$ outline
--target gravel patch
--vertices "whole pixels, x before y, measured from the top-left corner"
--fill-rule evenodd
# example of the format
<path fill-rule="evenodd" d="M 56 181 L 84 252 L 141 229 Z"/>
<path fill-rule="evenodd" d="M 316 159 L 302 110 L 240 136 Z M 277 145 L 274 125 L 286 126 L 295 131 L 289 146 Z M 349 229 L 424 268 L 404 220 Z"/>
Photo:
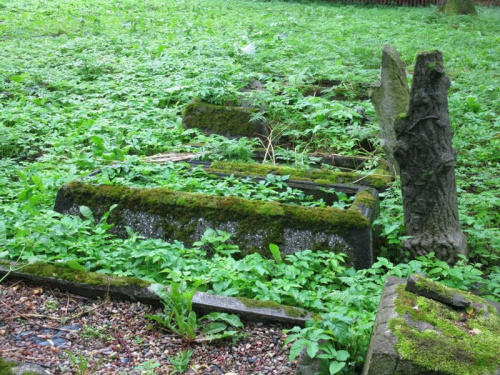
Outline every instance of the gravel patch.
<path fill-rule="evenodd" d="M 38 364 L 50 369 L 53 374 L 71 374 L 82 369 L 77 362 L 88 363 L 89 368 L 96 367 L 90 374 L 141 374 L 140 366 L 147 370 L 148 364 L 155 365 L 154 374 L 168 374 L 174 371 L 169 359 L 187 348 L 182 339 L 161 328 L 158 324 L 146 318 L 144 314 L 160 314 L 161 310 L 139 303 L 105 300 L 93 300 L 48 288 L 29 285 L 21 281 L 9 280 L 0 284 L 0 358 Z M 295 372 L 296 364 L 288 361 L 289 347 L 283 347 L 283 342 L 286 337 L 282 332 L 283 326 L 279 324 L 245 322 L 245 328 L 242 337 L 235 342 L 228 340 L 192 344 L 190 348 L 193 352 L 187 374 L 291 374 Z M 77 357 L 72 362 L 68 357 L 68 351 Z"/>

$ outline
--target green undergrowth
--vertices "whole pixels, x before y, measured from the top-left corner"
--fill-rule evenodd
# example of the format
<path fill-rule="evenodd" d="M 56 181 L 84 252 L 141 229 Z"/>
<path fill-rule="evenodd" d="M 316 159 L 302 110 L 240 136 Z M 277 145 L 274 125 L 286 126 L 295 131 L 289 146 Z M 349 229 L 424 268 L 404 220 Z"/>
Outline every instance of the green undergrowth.
<path fill-rule="evenodd" d="M 77 261 L 88 269 L 164 281 L 185 279 L 190 282 L 211 275 L 205 290 L 300 305 L 326 315 L 322 326 L 336 346 L 337 363 L 347 363 L 341 371 L 348 373 L 361 365 L 384 276 L 388 273 L 406 274 L 406 267 L 419 268 L 451 287 L 481 289 L 492 299 L 500 294 L 500 204 L 499 200 L 500 108 L 498 77 L 500 54 L 499 31 L 500 8 L 478 6 L 478 17 L 444 16 L 434 7 L 419 8 L 360 6 L 314 1 L 282 2 L 199 0 L 50 1 L 14 0 L 0 4 L 0 45 L 3 53 L 0 63 L 0 257 L 33 261 Z M 214 256 L 205 260 L 203 249 L 187 249 L 181 244 L 150 240 L 113 238 L 105 221 L 59 215 L 52 210 L 58 187 L 107 165 L 169 150 L 192 151 L 191 143 L 202 143 L 212 159 L 249 161 L 257 142 L 202 135 L 198 130 L 182 128 L 182 116 L 187 105 L 195 99 L 216 104 L 249 100 L 258 110 L 253 119 L 268 121 L 274 143 L 288 144 L 288 150 L 276 150 L 274 157 L 285 156 L 294 165 L 310 166 L 305 154 L 318 151 L 381 157 L 375 112 L 369 102 L 356 99 L 357 82 L 373 83 L 379 79 L 382 44 L 391 44 L 399 51 L 410 80 L 417 52 L 438 49 L 443 51 L 445 69 L 452 82 L 448 97 L 454 147 L 457 151 L 456 173 L 461 226 L 468 238 L 470 262 L 461 261 L 453 267 L 429 257 L 412 264 L 407 254 L 399 254 L 404 234 L 402 207 L 398 182 L 384 193 L 378 223 L 381 234 L 377 252 L 385 257 L 370 271 L 356 271 L 323 264 L 325 253 L 307 253 L 289 261 L 302 266 L 285 277 L 285 268 L 270 272 L 258 258 L 246 258 L 245 263 L 234 263 L 231 257 Z M 303 88 L 323 79 L 341 79 L 349 101 L 336 100 L 333 95 L 306 96 Z M 267 88 L 244 94 L 240 91 L 256 78 Z M 356 109 L 363 106 L 373 121 L 366 121 Z M 317 325 L 302 336 L 314 339 Z"/>
<path fill-rule="evenodd" d="M 190 192 L 204 194 L 212 196 L 228 196 L 268 202 L 278 202 L 311 207 L 326 207 L 331 205 L 336 208 L 344 208 L 353 198 L 340 191 L 336 191 L 331 187 L 324 187 L 315 189 L 314 196 L 300 189 L 291 187 L 286 182 L 297 177 L 301 170 L 290 168 L 281 169 L 263 168 L 260 174 L 254 173 L 254 164 L 248 164 L 248 172 L 241 173 L 246 164 L 235 163 L 232 167 L 228 165 L 219 169 L 215 166 L 206 170 L 200 167 L 193 167 L 186 163 L 144 164 L 138 161 L 130 161 L 104 167 L 97 174 L 84 178 L 83 181 L 95 184 L 144 188 L 162 188 L 182 192 Z M 323 172 L 324 176 L 334 176 L 327 183 L 334 183 L 336 174 L 332 172 Z M 230 176 L 217 176 L 210 172 L 229 172 Z M 263 176 L 263 179 L 257 180 L 251 178 L 256 175 Z M 292 172 L 297 171 L 294 175 L 287 174 L 283 172 Z"/>

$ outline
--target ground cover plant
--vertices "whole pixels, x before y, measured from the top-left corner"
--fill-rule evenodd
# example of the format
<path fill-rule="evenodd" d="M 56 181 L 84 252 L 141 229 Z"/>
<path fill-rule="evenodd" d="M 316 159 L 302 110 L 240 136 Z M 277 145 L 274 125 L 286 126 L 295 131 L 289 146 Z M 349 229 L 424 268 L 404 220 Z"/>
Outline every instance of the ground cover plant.
<path fill-rule="evenodd" d="M 500 9 L 478 7 L 479 17 L 443 16 L 434 8 L 383 8 L 314 2 L 276 2 L 207 0 L 187 1 L 91 0 L 36 2 L 16 0 L 0 4 L 0 253 L 3 258 L 30 260 L 75 260 L 89 269 L 139 276 L 164 282 L 204 282 L 203 289 L 216 293 L 264 299 L 301 306 L 323 315 L 323 322 L 315 322 L 297 337 L 294 353 L 303 345 L 329 336 L 328 352 L 335 371 L 352 372 L 361 365 L 384 276 L 389 272 L 402 276 L 418 269 L 454 287 L 482 289 L 489 298 L 500 299 L 500 189 L 500 106 L 498 81 L 500 68 Z M 449 102 L 454 145 L 458 152 L 457 177 L 461 225 L 468 238 L 471 259 L 450 267 L 429 257 L 408 263 L 405 255 L 398 252 L 403 233 L 402 211 L 398 184 L 386 192 L 382 204 L 380 254 L 383 258 L 370 270 L 356 271 L 343 267 L 340 258 L 331 254 L 304 252 L 280 263 L 253 255 L 237 261 L 230 255 L 237 250 L 224 233 L 208 233 L 204 243 L 191 247 L 154 240 L 143 240 L 134 235 L 124 241 L 108 235 L 109 223 L 93 223 L 88 210 L 82 209 L 83 218 L 62 216 L 52 211 L 56 190 L 63 184 L 108 165 L 167 150 L 187 150 L 190 143 L 204 142 L 215 158 L 247 160 L 255 143 L 204 136 L 193 130 L 183 131 L 181 118 L 184 107 L 193 99 L 219 104 L 237 101 L 241 90 L 255 78 L 264 83 L 268 91 L 249 94 L 278 136 L 286 138 L 295 156 L 319 149 L 347 154 L 367 154 L 360 141 L 367 138 L 376 141 L 376 122 L 363 123 L 356 109 L 362 105 L 373 119 L 374 113 L 369 101 L 331 101 L 325 96 L 305 96 L 304 86 L 322 79 L 339 79 L 349 82 L 374 82 L 378 79 L 381 49 L 386 42 L 398 49 L 410 75 L 417 51 L 442 49 L 446 70 L 452 81 Z M 213 256 L 194 266 L 212 245 Z M 310 354 L 316 354 L 317 345 L 310 345 Z M 346 84 L 346 88 L 354 96 L 354 88 Z M 325 267 L 325 273 L 309 275 Z"/>

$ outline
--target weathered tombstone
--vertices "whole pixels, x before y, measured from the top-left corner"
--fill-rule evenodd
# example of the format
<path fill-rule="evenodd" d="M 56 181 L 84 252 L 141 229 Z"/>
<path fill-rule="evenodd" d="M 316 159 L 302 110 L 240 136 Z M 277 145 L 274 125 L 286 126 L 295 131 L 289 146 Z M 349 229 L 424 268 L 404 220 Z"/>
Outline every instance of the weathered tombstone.
<path fill-rule="evenodd" d="M 439 10 L 445 14 L 450 14 L 471 15 L 477 15 L 477 11 L 474 4 L 474 0 L 446 0 L 439 6 Z"/>
<path fill-rule="evenodd" d="M 397 51 L 392 47 L 387 45 L 383 48 L 381 68 L 381 79 L 379 84 L 372 88 L 372 92 L 370 98 L 376 110 L 379 121 L 382 139 L 382 146 L 387 156 L 387 159 L 395 171 L 399 171 L 398 166 L 393 156 L 396 140 L 395 124 L 397 116 L 401 113 L 407 113 L 410 94 L 410 90 L 406 78 L 405 69 Z"/>
<path fill-rule="evenodd" d="M 437 258 L 454 264 L 459 254 L 467 255 L 467 244 L 465 235 L 460 231 L 454 169 L 455 153 L 451 142 L 452 138 L 448 111 L 447 92 L 451 82 L 445 74 L 441 51 L 421 52 L 417 57 L 408 113 L 398 117 L 396 125 L 397 145 L 393 154 L 400 166 L 406 233 L 413 237 L 405 242 L 405 247 L 414 256 L 424 255 L 434 251 Z"/>
<path fill-rule="evenodd" d="M 417 275 L 412 275 L 405 288 L 405 280 L 389 276 L 380 302 L 362 375 L 455 375 L 470 374 L 487 375 L 500 373 L 500 358 L 497 353 L 500 342 L 500 318 L 498 305 L 466 292 L 449 288 Z M 467 301 L 465 305 L 455 303 L 457 299 Z"/>

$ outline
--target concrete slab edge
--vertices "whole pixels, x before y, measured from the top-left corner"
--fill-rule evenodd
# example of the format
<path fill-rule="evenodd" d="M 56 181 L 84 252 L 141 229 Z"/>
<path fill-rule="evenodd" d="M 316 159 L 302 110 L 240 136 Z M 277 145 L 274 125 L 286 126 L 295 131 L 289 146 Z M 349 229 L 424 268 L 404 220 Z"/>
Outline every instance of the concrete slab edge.
<path fill-rule="evenodd" d="M 57 289 L 90 298 L 104 297 L 108 295 L 113 299 L 135 301 L 154 306 L 162 306 L 161 299 L 155 292 L 156 288 L 165 288 L 168 292 L 168 287 L 161 284 L 148 283 L 148 286 L 140 286 L 136 283 L 113 285 L 115 281 L 126 279 L 121 277 L 96 274 L 107 279 L 108 284 L 87 284 L 54 277 L 40 276 L 21 271 L 23 264 L 8 261 L 0 259 L 0 280 L 4 277 L 21 280 L 39 285 L 47 285 Z M 197 292 L 193 299 L 193 308 L 197 313 L 223 312 L 235 314 L 246 320 L 261 322 L 279 322 L 289 326 L 304 326 L 306 321 L 313 317 L 312 313 L 302 309 L 270 302 L 268 307 L 263 306 L 268 301 L 262 301 L 209 294 L 202 292 Z M 135 279 L 144 285 L 144 280 Z M 92 272 L 86 272 L 90 275 L 97 275 Z"/>

